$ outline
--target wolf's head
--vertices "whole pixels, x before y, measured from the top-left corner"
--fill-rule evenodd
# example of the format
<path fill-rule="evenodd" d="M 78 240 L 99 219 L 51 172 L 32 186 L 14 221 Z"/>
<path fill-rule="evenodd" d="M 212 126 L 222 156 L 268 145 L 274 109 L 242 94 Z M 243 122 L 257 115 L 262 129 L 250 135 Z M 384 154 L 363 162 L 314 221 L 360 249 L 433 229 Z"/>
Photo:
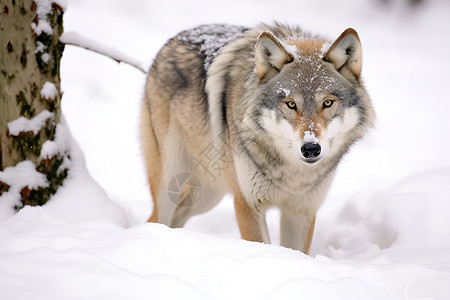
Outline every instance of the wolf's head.
<path fill-rule="evenodd" d="M 315 164 L 328 157 L 335 157 L 346 152 L 349 146 L 363 135 L 373 122 L 374 114 L 369 98 L 360 79 L 361 69 L 361 42 L 355 29 L 346 29 L 333 44 L 323 39 L 302 36 L 296 37 L 278 37 L 269 31 L 262 32 L 257 39 L 255 51 L 257 86 L 256 91 L 251 97 L 256 100 L 251 105 L 250 119 L 263 131 L 269 133 L 272 145 L 288 159 L 300 160 L 309 165 Z"/>

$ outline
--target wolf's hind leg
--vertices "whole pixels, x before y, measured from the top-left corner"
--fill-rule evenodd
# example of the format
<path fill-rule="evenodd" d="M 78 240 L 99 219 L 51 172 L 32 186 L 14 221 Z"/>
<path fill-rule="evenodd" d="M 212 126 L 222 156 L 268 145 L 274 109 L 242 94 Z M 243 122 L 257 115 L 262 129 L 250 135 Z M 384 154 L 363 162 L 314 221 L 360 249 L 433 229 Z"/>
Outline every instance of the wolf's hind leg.
<path fill-rule="evenodd" d="M 145 161 L 148 180 L 153 201 L 153 213 L 147 222 L 158 222 L 158 209 L 157 200 L 160 189 L 162 175 L 161 160 L 158 143 L 152 126 L 150 112 L 145 100 L 142 102 L 141 112 L 140 137 L 143 154 Z"/>

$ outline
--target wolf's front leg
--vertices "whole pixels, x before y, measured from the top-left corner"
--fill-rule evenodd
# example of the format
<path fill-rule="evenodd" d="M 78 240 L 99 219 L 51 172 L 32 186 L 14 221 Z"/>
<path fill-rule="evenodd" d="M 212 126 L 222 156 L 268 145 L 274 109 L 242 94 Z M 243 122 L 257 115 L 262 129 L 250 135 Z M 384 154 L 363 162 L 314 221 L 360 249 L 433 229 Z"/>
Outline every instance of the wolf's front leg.
<path fill-rule="evenodd" d="M 314 230 L 315 222 L 315 218 L 316 214 L 311 212 L 300 212 L 282 211 L 281 217 L 280 230 L 280 244 L 285 247 L 288 247 L 293 249 L 302 251 L 303 253 L 308 254 L 311 244 Z"/>
<path fill-rule="evenodd" d="M 270 245 L 270 238 L 265 217 L 265 211 L 259 210 L 256 207 L 249 205 L 243 196 L 240 192 L 236 193 L 235 191 L 234 200 L 235 210 L 238 224 L 241 235 L 242 238 L 246 240 L 251 241 L 263 242 Z"/>

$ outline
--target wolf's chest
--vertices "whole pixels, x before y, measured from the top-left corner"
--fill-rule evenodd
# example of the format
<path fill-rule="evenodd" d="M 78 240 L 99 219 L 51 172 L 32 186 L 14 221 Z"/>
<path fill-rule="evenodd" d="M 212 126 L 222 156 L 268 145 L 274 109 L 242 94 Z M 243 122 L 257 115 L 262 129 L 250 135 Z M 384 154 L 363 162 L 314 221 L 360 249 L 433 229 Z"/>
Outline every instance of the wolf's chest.
<path fill-rule="evenodd" d="M 320 168 L 313 168 L 308 166 L 304 166 L 300 163 L 272 165 L 271 167 L 264 168 L 264 166 L 254 164 L 243 156 L 237 159 L 236 164 L 237 175 L 244 194 L 250 199 L 261 202 L 268 201 L 274 204 L 273 202 L 284 201 L 287 199 L 300 198 L 321 187 L 328 182 L 327 178 L 333 172 L 320 172 Z"/>

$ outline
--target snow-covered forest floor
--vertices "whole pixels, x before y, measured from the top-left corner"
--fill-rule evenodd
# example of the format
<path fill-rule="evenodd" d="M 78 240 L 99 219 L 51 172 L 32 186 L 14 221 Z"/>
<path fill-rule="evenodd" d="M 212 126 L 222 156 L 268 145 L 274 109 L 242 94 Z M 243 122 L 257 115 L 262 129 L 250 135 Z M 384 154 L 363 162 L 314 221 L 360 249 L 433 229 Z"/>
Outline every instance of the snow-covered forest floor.
<path fill-rule="evenodd" d="M 204 23 L 231 23 L 249 26 L 274 20 L 301 25 L 307 30 L 335 38 L 348 26 L 358 30 L 363 46 L 363 77 L 377 112 L 376 128 L 344 158 L 328 196 L 317 217 L 316 229 L 310 256 L 278 246 L 278 212 L 274 210 L 267 215 L 274 246 L 240 241 L 231 197 L 227 197 L 209 213 L 191 219 L 184 229 L 170 229 L 162 225 L 144 223 L 153 210 L 138 141 L 139 108 L 146 76 L 136 69 L 83 49 L 66 46 L 62 62 L 63 113 L 72 135 L 72 169 L 64 185 L 44 207 L 26 207 L 14 215 L 3 212 L 0 222 L 0 299 L 327 299 L 367 299 L 450 300 L 450 103 L 447 89 L 449 80 L 450 54 L 450 2 L 443 0 L 425 0 L 423 5 L 411 9 L 405 1 L 348 0 L 218 1 L 68 0 L 64 21 L 66 32 L 74 31 L 126 53 L 148 68 L 160 47 L 178 31 Z"/>

